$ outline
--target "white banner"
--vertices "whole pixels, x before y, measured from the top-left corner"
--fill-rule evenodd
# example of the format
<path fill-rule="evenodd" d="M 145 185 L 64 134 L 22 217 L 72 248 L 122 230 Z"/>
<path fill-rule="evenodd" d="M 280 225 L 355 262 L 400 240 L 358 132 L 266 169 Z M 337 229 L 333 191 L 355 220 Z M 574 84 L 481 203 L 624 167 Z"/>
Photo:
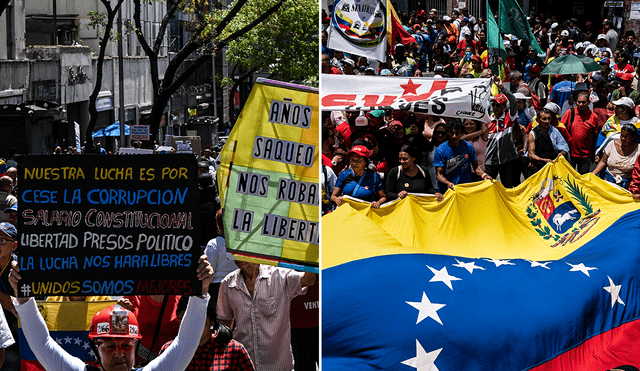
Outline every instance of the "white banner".
<path fill-rule="evenodd" d="M 327 30 L 328 34 L 328 48 L 376 59 L 382 62 L 386 62 L 386 46 L 387 42 L 386 21 L 386 1 L 376 0 L 335 0 L 330 25 Z"/>
<path fill-rule="evenodd" d="M 355 76 L 322 74 L 321 100 L 322 110 L 339 111 L 343 110 L 404 109 L 419 113 L 450 117 L 469 118 L 489 122 L 488 108 L 491 88 L 491 80 L 478 78 L 470 79 L 445 79 L 367 76 Z"/>

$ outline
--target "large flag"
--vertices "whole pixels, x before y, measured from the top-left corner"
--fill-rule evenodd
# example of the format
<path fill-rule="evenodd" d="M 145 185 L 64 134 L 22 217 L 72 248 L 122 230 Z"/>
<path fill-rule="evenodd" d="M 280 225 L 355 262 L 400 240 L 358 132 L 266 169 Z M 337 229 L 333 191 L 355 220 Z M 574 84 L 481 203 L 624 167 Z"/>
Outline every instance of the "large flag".
<path fill-rule="evenodd" d="M 544 53 L 537 42 L 524 13 L 517 2 L 514 0 L 499 0 L 499 15 L 498 24 L 501 33 L 509 34 L 513 34 L 522 39 L 529 41 L 532 48 L 539 54 Z"/>
<path fill-rule="evenodd" d="M 490 79 L 444 79 L 393 77 L 381 78 L 373 76 L 322 75 L 322 106 L 324 110 L 333 110 L 337 111 L 348 109 L 366 110 L 379 109 L 406 109 L 416 112 L 443 116 L 463 118 L 470 118 L 488 122 L 490 120 L 486 108 L 489 104 L 490 92 Z"/>
<path fill-rule="evenodd" d="M 317 271 L 319 262 L 319 160 L 320 148 L 318 144 L 319 130 L 318 90 L 302 86 L 258 78 L 233 129 L 220 154 L 221 161 L 217 176 L 223 210 L 223 218 L 227 249 L 241 259 L 304 270 Z"/>
<path fill-rule="evenodd" d="M 506 61 L 507 56 L 499 29 L 494 17 L 488 0 L 486 1 L 487 12 L 487 31 L 488 65 L 495 76 L 499 76 L 499 63 L 498 58 L 502 57 L 502 61 Z"/>
<path fill-rule="evenodd" d="M 387 0 L 387 26 L 388 38 L 389 50 L 394 50 L 395 44 L 399 42 L 405 45 L 416 41 L 414 37 L 409 34 L 404 28 L 390 0 Z"/>
<path fill-rule="evenodd" d="M 46 323 L 52 339 L 68 353 L 90 364 L 94 364 L 96 358 L 89 344 L 88 334 L 92 318 L 100 310 L 116 303 L 116 301 L 94 301 L 88 302 L 82 301 L 60 302 L 38 301 L 38 307 Z M 21 371 L 45 370 L 37 360 L 33 352 L 29 347 L 21 326 L 18 331 L 21 363 Z"/>
<path fill-rule="evenodd" d="M 590 174 L 580 176 L 563 158 L 547 166 L 516 188 L 506 190 L 500 183 L 487 181 L 455 186 L 455 192 L 447 191 L 442 202 L 437 204 L 434 196 L 410 196 L 374 210 L 369 204 L 351 200 L 323 218 L 323 268 L 322 277 L 323 369 L 332 370 L 564 370 L 605 370 L 626 364 L 640 364 L 640 222 L 640 203 L 634 202 L 630 194 Z"/>
<path fill-rule="evenodd" d="M 330 25 L 328 29 L 328 47 L 334 49 L 372 58 L 382 61 L 386 61 L 386 42 L 387 38 L 386 15 L 386 3 L 382 0 L 335 0 Z"/>

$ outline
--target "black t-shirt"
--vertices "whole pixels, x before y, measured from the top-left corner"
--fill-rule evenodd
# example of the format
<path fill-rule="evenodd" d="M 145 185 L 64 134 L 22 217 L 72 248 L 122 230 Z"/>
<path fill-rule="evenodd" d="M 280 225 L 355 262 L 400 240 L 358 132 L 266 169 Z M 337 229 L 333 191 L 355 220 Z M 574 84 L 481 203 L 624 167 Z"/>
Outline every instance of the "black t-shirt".
<path fill-rule="evenodd" d="M 403 171 L 399 169 L 399 166 L 392 168 L 386 178 L 386 192 L 388 201 L 398 198 L 398 193 L 404 190 L 410 193 L 435 193 L 436 191 L 434 187 L 428 171 L 424 168 L 418 165 L 418 170 L 416 175 L 412 177 L 407 176 Z"/>

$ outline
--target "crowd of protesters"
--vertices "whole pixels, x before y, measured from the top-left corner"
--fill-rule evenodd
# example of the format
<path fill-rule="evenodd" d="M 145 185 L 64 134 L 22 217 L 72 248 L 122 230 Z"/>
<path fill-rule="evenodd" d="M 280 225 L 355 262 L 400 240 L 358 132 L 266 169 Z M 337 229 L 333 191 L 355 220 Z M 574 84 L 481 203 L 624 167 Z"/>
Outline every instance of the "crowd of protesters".
<path fill-rule="evenodd" d="M 323 112 L 322 151 L 323 212 L 328 212 L 343 202 L 343 196 L 347 195 L 371 202 L 374 208 L 385 202 L 414 193 L 435 194 L 440 201 L 443 193 L 457 184 L 485 180 L 499 180 L 506 188 L 514 187 L 552 161 L 564 156 L 580 174 L 591 172 L 608 181 L 632 191 L 636 199 L 640 199 L 640 162 L 638 104 L 640 94 L 637 90 L 640 51 L 633 29 L 619 34 L 611 20 L 605 19 L 599 24 L 589 21 L 579 25 L 575 18 L 563 20 L 551 15 L 540 14 L 530 20 L 531 30 L 542 52 L 538 54 L 529 42 L 514 35 L 502 35 L 506 58 L 499 57 L 497 68 L 489 69 L 486 20 L 453 10 L 448 16 L 432 8 L 428 13 L 422 10 L 399 14 L 404 28 L 412 38 L 397 38 L 385 62 L 328 48 L 327 31 L 322 32 L 321 70 L 323 74 L 446 78 L 492 78 L 492 85 L 489 111 L 491 119 L 489 123 L 423 114 L 400 110 L 340 111 Z M 590 58 L 600 69 L 591 72 L 560 75 L 541 73 L 556 59 L 569 53 Z"/>

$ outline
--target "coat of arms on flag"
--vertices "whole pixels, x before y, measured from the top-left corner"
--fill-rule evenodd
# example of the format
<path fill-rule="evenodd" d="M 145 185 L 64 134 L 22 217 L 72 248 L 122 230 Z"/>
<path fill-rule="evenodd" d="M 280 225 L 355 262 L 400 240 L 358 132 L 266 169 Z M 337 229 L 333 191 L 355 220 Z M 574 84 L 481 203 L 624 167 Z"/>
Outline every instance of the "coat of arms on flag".
<path fill-rule="evenodd" d="M 598 222 L 600 210 L 595 210 L 589 197 L 578 183 L 569 176 L 564 178 L 555 175 L 543 179 L 540 185 L 540 189 L 532 195 L 526 211 L 531 224 L 542 238 L 551 242 L 551 247 L 573 243 L 578 240 Z"/>

